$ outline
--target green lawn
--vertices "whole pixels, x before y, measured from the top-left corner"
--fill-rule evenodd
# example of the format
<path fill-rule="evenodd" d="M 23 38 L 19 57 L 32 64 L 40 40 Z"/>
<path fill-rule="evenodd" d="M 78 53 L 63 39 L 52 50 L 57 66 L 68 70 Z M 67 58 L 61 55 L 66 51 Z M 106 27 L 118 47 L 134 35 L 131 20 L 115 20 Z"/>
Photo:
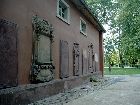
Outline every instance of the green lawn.
<path fill-rule="evenodd" d="M 104 68 L 104 75 L 127 75 L 136 74 L 140 74 L 140 69 L 130 68 L 112 68 L 112 70 L 110 74 L 108 68 Z"/>

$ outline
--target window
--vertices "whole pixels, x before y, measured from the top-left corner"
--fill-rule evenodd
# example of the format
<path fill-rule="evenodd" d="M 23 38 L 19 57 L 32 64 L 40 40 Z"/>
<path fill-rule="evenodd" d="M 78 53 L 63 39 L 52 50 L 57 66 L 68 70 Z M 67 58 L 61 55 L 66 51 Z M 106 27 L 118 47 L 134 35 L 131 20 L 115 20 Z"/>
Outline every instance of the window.
<path fill-rule="evenodd" d="M 69 5 L 63 0 L 58 0 L 57 3 L 57 17 L 58 17 L 64 21 L 65 22 L 69 24 L 70 24 L 70 12 Z"/>
<path fill-rule="evenodd" d="M 86 23 L 81 17 L 80 20 L 80 32 L 85 35 L 87 36 L 87 30 L 86 32 L 87 28 Z"/>

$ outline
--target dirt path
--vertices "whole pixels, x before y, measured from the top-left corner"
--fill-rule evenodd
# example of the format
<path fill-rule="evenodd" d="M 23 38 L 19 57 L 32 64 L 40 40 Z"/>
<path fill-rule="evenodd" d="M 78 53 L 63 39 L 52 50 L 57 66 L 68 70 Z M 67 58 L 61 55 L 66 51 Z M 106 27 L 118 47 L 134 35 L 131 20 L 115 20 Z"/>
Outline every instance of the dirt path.
<path fill-rule="evenodd" d="M 114 82 L 115 83 L 101 90 L 90 94 L 85 96 L 69 102 L 63 105 L 140 105 L 140 75 L 132 75 L 130 76 L 120 76 L 118 77 L 123 78 L 118 81 Z M 113 78 L 115 77 L 114 75 Z M 116 78 L 118 78 L 117 76 Z"/>

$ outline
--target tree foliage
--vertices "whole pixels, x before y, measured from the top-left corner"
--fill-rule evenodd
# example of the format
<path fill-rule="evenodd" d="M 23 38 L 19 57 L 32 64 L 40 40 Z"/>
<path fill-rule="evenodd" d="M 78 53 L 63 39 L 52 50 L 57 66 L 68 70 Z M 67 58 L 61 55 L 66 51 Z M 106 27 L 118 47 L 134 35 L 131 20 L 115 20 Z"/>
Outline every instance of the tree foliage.
<path fill-rule="evenodd" d="M 104 53 L 105 51 L 105 56 L 106 64 L 111 65 L 113 65 L 112 59 L 112 55 L 114 51 L 115 53 L 115 49 L 113 44 L 113 40 L 109 37 L 105 39 L 104 40 L 104 45 L 105 49 Z M 107 64 L 107 62 L 108 62 L 108 63 Z"/>
<path fill-rule="evenodd" d="M 87 3 L 93 12 L 94 14 L 95 12 L 95 14 L 99 19 L 101 23 L 102 21 L 102 24 L 110 24 L 113 19 L 114 19 L 117 14 L 117 12 L 116 12 L 119 8 L 119 3 L 111 0 L 86 0 Z"/>
<path fill-rule="evenodd" d="M 110 30 L 114 30 L 115 33 L 116 28 L 112 28 L 112 27 L 116 27 L 114 18 L 116 17 L 117 13 L 116 11 L 120 10 L 119 9 L 119 3 L 111 0 L 86 0 L 87 2 L 87 3 L 95 15 L 98 17 L 99 21 L 103 24 L 108 24 L 106 25 L 111 26 L 110 29 Z M 115 48 L 116 40 L 114 40 L 114 37 L 106 37 L 104 40 L 105 54 L 105 58 L 106 64 L 112 65 L 114 64 L 114 60 L 112 59 L 112 55 L 115 51 L 116 53 Z"/>
<path fill-rule="evenodd" d="M 117 21 L 120 27 L 121 31 L 121 36 L 120 34 L 121 40 L 121 46 L 120 46 L 123 56 L 129 63 L 134 64 L 136 63 L 139 58 L 140 60 L 140 0 L 121 0 L 119 1 L 122 6 L 122 8 L 119 12 L 119 17 L 118 15 Z"/>
<path fill-rule="evenodd" d="M 124 65 L 124 62 L 126 62 L 130 64 L 136 64 L 138 60 L 139 58 L 140 60 L 140 0 L 86 0 L 87 2 L 87 3 L 91 9 L 99 19 L 102 24 L 106 24 L 111 27 L 110 28 L 110 29 L 106 31 L 111 31 L 111 35 L 109 36 L 113 35 L 116 36 L 115 39 L 109 38 L 105 39 L 105 43 L 104 41 L 105 47 L 105 54 L 110 54 L 110 52 L 113 53 L 114 49 L 113 51 L 111 46 L 115 46 L 113 48 L 118 49 L 120 63 Z M 109 43 L 111 42 L 113 42 L 109 40 L 114 40 L 113 43 Z"/>

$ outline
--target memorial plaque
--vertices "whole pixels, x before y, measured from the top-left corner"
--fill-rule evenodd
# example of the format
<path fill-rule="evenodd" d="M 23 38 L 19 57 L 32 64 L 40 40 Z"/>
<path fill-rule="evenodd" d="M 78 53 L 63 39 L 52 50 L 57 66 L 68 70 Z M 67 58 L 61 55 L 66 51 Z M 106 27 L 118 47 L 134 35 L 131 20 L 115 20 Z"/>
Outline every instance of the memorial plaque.
<path fill-rule="evenodd" d="M 87 74 L 87 63 L 88 65 L 87 60 L 87 50 L 83 50 L 82 59 L 82 72 L 83 76 L 85 74 Z"/>
<path fill-rule="evenodd" d="M 93 62 L 92 53 L 92 49 L 89 49 L 89 53 L 88 64 L 88 68 L 90 73 L 94 72 L 93 71 Z"/>
<path fill-rule="evenodd" d="M 79 59 L 80 55 L 79 44 L 78 43 L 74 43 L 73 52 L 73 72 L 74 76 L 76 76 L 80 75 L 79 66 Z"/>
<path fill-rule="evenodd" d="M 60 43 L 60 78 L 67 78 L 69 75 L 69 51 L 68 42 L 66 41 L 61 40 Z"/>
<path fill-rule="evenodd" d="M 33 56 L 31 77 L 31 81 L 34 83 L 43 82 L 48 82 L 52 80 L 53 78 L 54 80 L 54 70 L 55 68 L 52 62 L 52 57 L 51 50 L 52 52 L 51 47 L 53 40 L 54 37 L 53 32 L 53 28 L 51 24 L 47 21 L 37 16 L 34 16 L 32 20 L 33 27 L 33 31 L 34 35 L 33 33 L 34 38 L 33 45 Z"/>
<path fill-rule="evenodd" d="M 95 52 L 95 61 L 94 66 L 95 64 L 95 70 L 93 71 L 97 72 L 99 59 L 98 56 L 97 52 L 96 54 Z"/>
<path fill-rule="evenodd" d="M 93 61 L 93 72 L 96 72 L 95 65 L 95 55 L 93 53 L 92 57 Z"/>
<path fill-rule="evenodd" d="M 50 47 L 51 49 L 50 42 L 50 38 L 44 35 L 40 35 L 39 37 L 38 46 L 38 56 L 37 54 L 38 58 L 38 62 L 42 63 L 46 63 L 50 62 L 50 54 L 51 56 L 50 51 Z"/>
<path fill-rule="evenodd" d="M 17 31 L 16 24 L 10 22 L 2 19 L 0 21 L 0 88 L 4 88 L 14 86 L 18 85 L 17 84 L 17 64 L 18 66 L 17 57 Z"/>
<path fill-rule="evenodd" d="M 95 70 L 95 65 L 94 62 L 95 64 L 94 55 L 93 48 L 93 44 L 91 43 L 88 47 L 88 71 L 89 73 L 93 73 Z"/>

